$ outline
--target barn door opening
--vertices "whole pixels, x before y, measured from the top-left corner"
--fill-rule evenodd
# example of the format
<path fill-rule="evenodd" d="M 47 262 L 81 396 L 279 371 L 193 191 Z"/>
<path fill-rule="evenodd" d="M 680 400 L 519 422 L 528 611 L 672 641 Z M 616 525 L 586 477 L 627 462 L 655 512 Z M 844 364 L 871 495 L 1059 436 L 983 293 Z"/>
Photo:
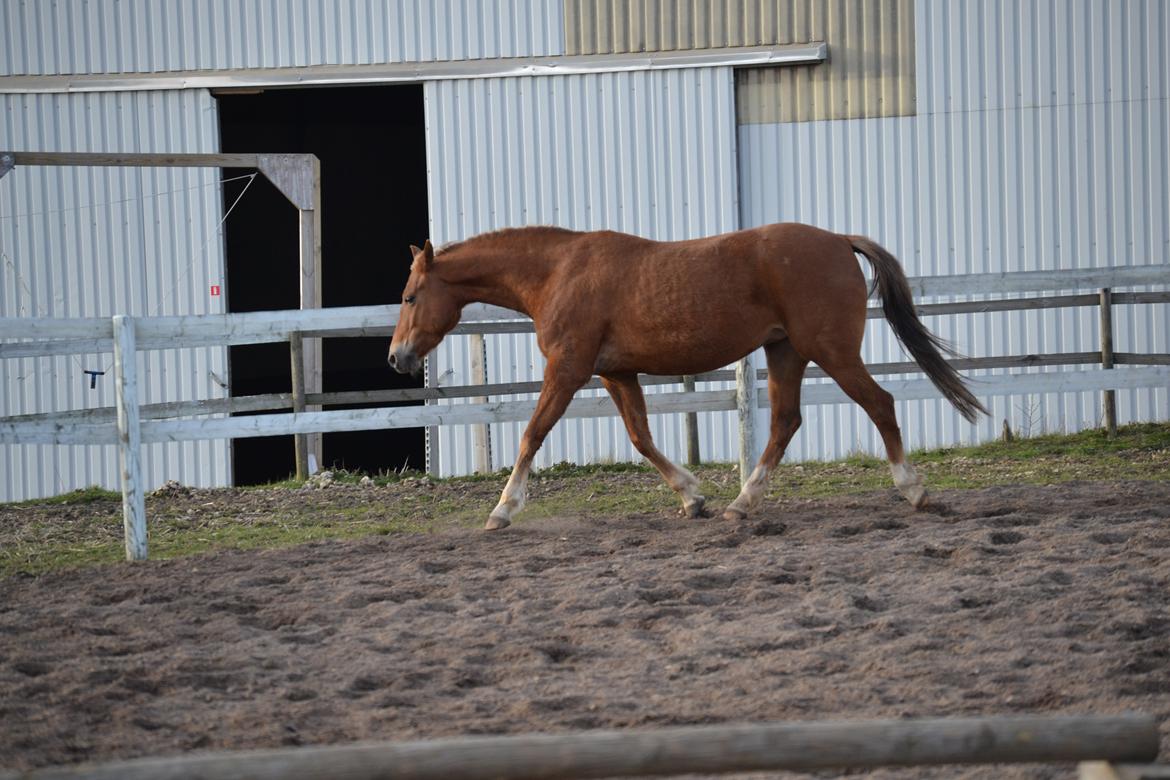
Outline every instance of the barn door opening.
<path fill-rule="evenodd" d="M 428 235 L 423 90 L 420 84 L 387 86 L 289 89 L 219 93 L 218 98 L 222 152 L 314 153 L 321 161 L 323 307 L 396 303 L 409 272 L 409 244 L 420 244 Z M 258 176 L 225 225 L 226 269 L 224 292 L 230 312 L 297 308 L 299 304 L 297 212 L 266 179 Z M 404 467 L 425 469 L 424 429 L 324 434 L 324 468 L 336 467 L 373 472 Z M 351 338 L 325 340 L 323 391 L 358 391 L 421 386 L 421 381 L 395 373 L 386 365 L 387 338 Z M 239 396 L 290 391 L 290 361 L 286 343 L 230 347 L 231 392 Z M 256 484 L 285 479 L 295 470 L 292 436 L 236 440 L 233 444 L 234 484 Z M 225 203 L 232 203 L 246 181 L 225 184 Z M 364 408 L 359 404 L 325 409 Z"/>

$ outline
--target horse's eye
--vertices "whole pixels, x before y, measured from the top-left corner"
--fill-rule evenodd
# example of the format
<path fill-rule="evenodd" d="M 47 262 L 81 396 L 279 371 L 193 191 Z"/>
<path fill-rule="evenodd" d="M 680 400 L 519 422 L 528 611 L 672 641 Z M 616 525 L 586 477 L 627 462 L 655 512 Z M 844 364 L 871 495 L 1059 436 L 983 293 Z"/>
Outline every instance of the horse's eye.
<path fill-rule="evenodd" d="M 416 299 L 414 295 L 412 295 L 404 297 L 404 302 L 408 304 L 414 304 Z"/>

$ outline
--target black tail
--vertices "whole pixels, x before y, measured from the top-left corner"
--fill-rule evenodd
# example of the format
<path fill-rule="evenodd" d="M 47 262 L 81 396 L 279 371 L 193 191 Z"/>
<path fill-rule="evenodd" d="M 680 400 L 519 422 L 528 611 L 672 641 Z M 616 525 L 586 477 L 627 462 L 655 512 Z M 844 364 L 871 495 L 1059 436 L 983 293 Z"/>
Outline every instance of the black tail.
<path fill-rule="evenodd" d="M 958 356 L 950 346 L 926 329 L 917 316 L 908 282 L 897 259 L 875 242 L 862 236 L 847 236 L 854 251 L 864 255 L 873 266 L 876 286 L 882 301 L 883 311 L 897 337 L 934 384 L 968 421 L 976 422 L 978 412 L 989 414 L 983 405 L 972 395 L 955 369 L 948 364 L 941 353 Z"/>

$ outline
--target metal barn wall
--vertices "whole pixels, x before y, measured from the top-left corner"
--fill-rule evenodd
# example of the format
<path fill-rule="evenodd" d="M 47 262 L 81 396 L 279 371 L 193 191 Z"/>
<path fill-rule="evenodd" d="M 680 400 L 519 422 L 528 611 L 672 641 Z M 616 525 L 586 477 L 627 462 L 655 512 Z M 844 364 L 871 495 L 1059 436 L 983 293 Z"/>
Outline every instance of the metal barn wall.
<path fill-rule="evenodd" d="M 550 223 L 579 228 L 609 227 L 658 238 L 685 238 L 790 218 L 872 235 L 896 252 L 912 274 L 1167 262 L 1170 224 L 1166 140 L 1170 135 L 1170 8 L 1158 1 L 913 3 L 913 25 L 903 23 L 908 0 L 888 0 L 899 17 L 896 29 L 883 27 L 889 14 L 848 16 L 852 5 L 841 0 L 729 1 L 712 4 L 709 30 L 686 45 L 766 42 L 769 36 L 818 30 L 817 14 L 843 13 L 842 35 L 891 36 L 899 51 L 913 41 L 914 80 L 900 77 L 895 110 L 886 80 L 865 78 L 843 93 L 853 109 L 880 104 L 883 118 L 755 124 L 763 119 L 815 119 L 778 97 L 775 116 L 745 114 L 744 82 L 756 76 L 719 69 L 428 83 L 425 95 L 433 238 L 442 243 L 501 226 Z M 369 63 L 562 54 L 586 50 L 566 33 L 588 9 L 623 8 L 610 2 L 425 0 L 297 0 L 280 7 L 265 1 L 54 3 L 15 0 L 0 5 L 0 75 L 142 72 Z M 203 245 L 222 213 L 216 172 L 20 169 L 0 181 L 0 313 L 67 315 L 197 312 L 214 310 L 202 293 L 223 264 L 219 240 Z M 203 91 L 1 97 L 0 148 L 101 151 L 215 151 L 217 131 L 214 101 Z M 994 398 L 995 418 L 972 429 L 940 401 L 903 403 L 899 412 L 912 447 L 994 436 L 1002 417 L 1031 432 L 1095 425 L 1101 412 L 1096 394 Z M 1097 342 L 1095 311 L 940 318 L 931 323 L 972 354 L 1093 349 Z M 0 450 L 0 471 L 13 499 L 95 482 L 112 484 L 117 464 L 105 449 L 26 447 Z M 83 391 L 74 362 L 45 360 L 0 362 L 0 414 L 110 404 L 109 390 Z M 147 401 L 221 395 L 227 355 L 215 351 L 150 356 Z M 851 407 L 809 407 L 791 457 L 832 457 L 857 449 L 880 450 L 872 425 Z M 538 462 L 637 459 L 618 420 L 564 421 L 549 437 Z M 172 476 L 193 485 L 227 482 L 227 444 L 218 442 L 151 448 L 147 466 L 153 483 Z M 489 336 L 488 381 L 538 379 L 543 365 L 532 337 Z M 612 28 L 627 38 L 596 49 L 674 48 L 700 32 L 675 30 L 672 44 L 648 22 L 706 4 L 642 2 L 645 41 L 636 37 L 637 19 Z M 1161 309 L 1118 311 L 1116 348 L 1167 351 L 1169 325 Z M 737 435 L 730 414 L 700 414 L 704 457 L 733 460 Z M 445 428 L 438 469 L 447 474 L 470 471 L 470 431 Z M 1122 419 L 1167 418 L 1166 390 L 1120 393 Z M 466 344 L 454 338 L 441 354 L 441 383 L 468 379 Z M 493 425 L 493 466 L 509 466 L 523 425 Z M 655 416 L 653 433 L 670 457 L 683 457 L 679 416 Z M 869 362 L 900 356 L 883 326 L 874 324 L 865 350 Z M 830 51 L 830 68 L 851 56 L 837 43 Z M 104 368 L 109 356 L 87 356 L 80 362 Z M 918 116 L 899 116 L 910 99 Z"/>
<path fill-rule="evenodd" d="M 218 230 L 222 213 L 219 169 L 152 169 L 19 166 L 0 179 L 0 316 L 76 317 L 193 314 L 224 311 L 224 299 L 209 297 L 209 285 L 222 282 L 223 252 Z M 214 101 L 204 90 L 74 95 L 0 95 L 0 147 L 7 150 L 80 151 L 217 152 L 218 134 Z M 0 416 L 111 406 L 115 403 L 111 353 L 53 358 L 0 360 Z M 38 497 L 96 484 L 116 490 L 120 484 L 117 451 L 111 446 L 0 445 L 0 502 Z M 143 403 L 222 397 L 227 376 L 226 348 L 139 352 L 140 392 Z M 148 489 L 174 478 L 188 485 L 224 485 L 229 480 L 227 441 L 144 446 L 144 470 Z M 84 369 L 107 371 L 90 390 Z"/>
<path fill-rule="evenodd" d="M 1170 262 L 1170 54 L 1170 6 L 1160 2 L 1099 3 L 1048 0 L 1023 3 L 918 3 L 918 116 L 886 119 L 743 126 L 739 128 L 742 220 L 745 226 L 792 219 L 874 237 L 899 256 L 910 275 L 1073 268 Z M 990 399 L 993 417 L 971 427 L 943 401 L 901 402 L 898 410 L 904 434 L 913 448 L 995 438 L 1004 418 L 1024 433 L 1071 431 L 1099 425 L 1102 413 L 1097 392 L 1000 396 Z M 1096 308 L 929 318 L 926 323 L 967 353 L 977 356 L 1091 350 L 1099 348 Z M 868 419 L 853 405 L 805 409 L 805 423 L 789 449 L 791 459 L 834 458 L 858 449 L 881 454 L 881 443 Z M 1170 323 L 1163 305 L 1115 308 L 1115 350 L 1166 352 L 1170 346 Z M 1170 418 L 1166 389 L 1117 392 L 1121 422 Z M 863 355 L 867 362 L 899 361 L 901 353 L 885 324 L 871 323 Z"/>
<path fill-rule="evenodd" d="M 0 76 L 152 72 L 368 64 L 550 55 L 563 54 L 561 0 L 238 0 L 118 0 L 44 2 L 40 0 L 6 0 L 0 4 Z"/>
<path fill-rule="evenodd" d="M 736 110 L 741 124 L 906 115 L 915 113 L 914 53 L 915 49 L 914 0 L 669 0 L 564 0 L 566 52 L 572 54 L 678 50 L 825 41 L 829 48 L 829 61 L 812 66 L 753 68 L 737 71 Z"/>
<path fill-rule="evenodd" d="M 656 239 L 684 239 L 737 229 L 738 217 L 732 71 L 726 68 L 595 75 L 435 82 L 426 85 L 427 141 L 432 238 L 443 244 L 504 226 L 551 224 L 577 229 L 616 229 Z M 592 420 L 561 420 L 538 454 L 538 466 L 566 460 L 583 463 L 639 459 L 617 417 Z M 544 364 L 533 336 L 488 335 L 488 382 L 540 380 Z M 439 458 L 431 466 L 442 475 L 471 472 L 471 431 L 465 426 L 440 428 Z M 466 337 L 451 337 L 437 353 L 439 384 L 468 384 L 471 377 Z M 701 437 L 707 457 L 732 459 L 735 425 L 731 414 L 703 414 Z M 652 415 L 652 432 L 661 449 L 674 459 L 685 456 L 681 415 Z M 516 456 L 523 423 L 491 425 L 493 468 L 509 467 Z"/>

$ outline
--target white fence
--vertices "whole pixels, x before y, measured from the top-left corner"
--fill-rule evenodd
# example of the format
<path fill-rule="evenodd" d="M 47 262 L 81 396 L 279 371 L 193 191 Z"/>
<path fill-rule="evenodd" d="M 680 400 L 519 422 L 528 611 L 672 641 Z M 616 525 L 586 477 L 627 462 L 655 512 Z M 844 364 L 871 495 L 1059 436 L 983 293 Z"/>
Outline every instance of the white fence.
<path fill-rule="evenodd" d="M 398 313 L 398 305 L 202 316 L 94 319 L 0 318 L 0 358 L 35 357 L 113 351 L 115 359 L 116 407 L 66 411 L 0 419 L 0 444 L 118 445 L 120 450 L 127 556 L 133 560 L 147 557 L 143 485 L 139 465 L 141 443 L 519 421 L 528 420 L 536 401 L 490 401 L 453 406 L 440 403 L 443 398 L 477 398 L 538 391 L 539 382 L 354 393 L 282 394 L 140 406 L 135 353 L 166 348 L 260 343 L 343 336 L 391 336 Z M 1112 305 L 1170 302 L 1170 292 L 1113 293 L 1118 287 L 1170 286 L 1170 265 L 1047 271 L 911 279 L 916 297 L 1011 294 L 1097 288 L 1101 293 L 927 304 L 918 306 L 923 317 L 960 313 L 1100 305 L 1103 323 L 1101 352 L 971 358 L 953 362 L 958 369 L 1098 365 L 1094 368 L 984 376 L 972 384 L 975 395 L 1168 387 L 1170 383 L 1170 356 L 1113 352 L 1110 315 Z M 742 471 L 748 473 L 757 454 L 751 407 L 768 405 L 762 373 L 745 360 L 736 371 L 737 389 L 652 394 L 646 399 L 649 413 L 740 410 Z M 507 310 L 477 305 L 467 308 L 455 334 L 532 332 L 532 323 Z M 425 406 L 224 417 L 224 414 L 277 409 L 304 409 L 306 404 L 370 403 L 425 399 L 436 403 Z M 926 378 L 880 382 L 898 399 L 936 398 L 940 394 Z M 609 398 L 578 398 L 567 408 L 566 418 L 615 416 L 617 412 Z M 844 403 L 849 400 L 835 385 L 811 385 L 802 394 L 803 405 Z M 913 362 L 870 365 L 874 375 L 917 373 Z M 695 376 L 697 382 L 726 381 L 733 373 L 727 370 Z M 644 384 L 678 384 L 682 377 L 643 377 Z M 880 309 L 872 308 L 869 317 L 881 317 Z"/>

